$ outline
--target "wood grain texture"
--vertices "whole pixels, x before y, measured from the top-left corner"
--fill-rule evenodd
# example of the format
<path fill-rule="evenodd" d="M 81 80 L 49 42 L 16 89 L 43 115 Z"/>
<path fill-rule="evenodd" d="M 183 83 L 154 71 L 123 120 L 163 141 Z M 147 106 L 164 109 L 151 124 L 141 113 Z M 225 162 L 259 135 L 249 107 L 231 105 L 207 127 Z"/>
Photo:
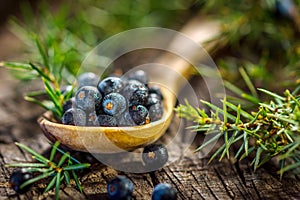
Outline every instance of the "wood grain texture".
<path fill-rule="evenodd" d="M 72 154 L 83 162 L 89 162 L 93 165 L 79 174 L 83 189 L 83 193 L 78 192 L 72 180 L 71 186 L 61 185 L 60 199 L 107 199 L 106 192 L 106 186 L 108 181 L 118 174 L 125 175 L 133 181 L 134 185 L 133 199 L 151 199 L 151 194 L 154 186 L 161 182 L 169 182 L 177 191 L 178 199 L 217 199 L 221 200 L 234 199 L 288 199 L 300 199 L 300 175 L 285 175 L 281 182 L 276 172 L 278 169 L 273 162 L 268 163 L 254 172 L 249 159 L 241 162 L 235 162 L 232 158 L 213 162 L 208 165 L 208 158 L 199 159 L 199 155 L 192 152 L 203 139 L 200 135 L 195 138 L 192 146 L 187 150 L 185 144 L 194 138 L 194 134 L 184 129 L 185 122 L 174 117 L 166 134 L 161 138 L 160 142 L 167 144 L 172 140 L 177 145 L 168 145 L 170 159 L 177 160 L 155 172 L 147 173 L 127 173 L 118 171 L 101 163 L 88 154 L 84 153 L 73 152 Z M 50 146 L 35 120 L 45 111 L 36 106 L 23 100 L 23 94 L 31 89 L 43 88 L 39 82 L 30 85 L 18 82 L 11 77 L 7 70 L 0 68 L 0 200 L 29 200 L 33 199 L 46 200 L 54 198 L 54 189 L 43 195 L 43 191 L 47 184 L 47 180 L 43 180 L 34 185 L 31 190 L 22 195 L 17 195 L 7 184 L 13 168 L 6 168 L 4 164 L 20 161 L 28 161 L 32 158 L 13 143 L 20 142 L 49 157 Z M 13 36 L 1 34 L 0 39 L 0 46 L 5 47 L 0 50 L 0 59 L 12 58 L 20 47 L 19 43 L 11 46 L 7 40 Z M 191 82 L 199 98 L 204 99 L 208 96 L 202 89 L 206 85 L 198 78 L 193 78 Z M 127 163 L 130 168 L 141 163 Z M 149 60 L 153 60 L 153 52 L 150 52 Z M 138 60 L 147 63 L 147 59 Z M 131 61 L 136 64 L 137 60 Z"/>
<path fill-rule="evenodd" d="M 73 181 L 70 186 L 61 185 L 60 199 L 107 199 L 106 192 L 106 186 L 108 181 L 118 174 L 125 175 L 133 181 L 134 185 L 133 199 L 151 199 L 151 194 L 154 186 L 161 182 L 169 182 L 177 191 L 178 199 L 283 199 L 300 199 L 300 180 L 298 175 L 286 175 L 280 182 L 275 163 L 270 162 L 254 172 L 249 160 L 236 162 L 232 159 L 225 159 L 221 162 L 215 161 L 208 164 L 208 158 L 199 159 L 199 155 L 186 150 L 182 144 L 194 136 L 189 133 L 178 124 L 187 123 L 175 117 L 166 134 L 161 138 L 160 142 L 167 143 L 174 138 L 174 134 L 180 135 L 175 139 L 178 145 L 168 146 L 171 159 L 179 158 L 174 162 L 155 172 L 138 174 L 121 172 L 113 169 L 99 162 L 89 154 L 83 153 L 73 152 L 74 156 L 83 161 L 92 163 L 92 167 L 80 173 L 80 179 L 83 189 L 83 193 L 78 192 Z M 18 195 L 6 185 L 13 169 L 3 166 L 8 163 L 31 160 L 30 156 L 17 147 L 14 142 L 20 142 L 47 156 L 49 153 L 50 145 L 37 124 L 36 120 L 43 110 L 23 100 L 22 93 L 27 90 L 27 86 L 19 83 L 10 78 L 6 70 L 0 69 L 0 80 L 5 80 L 5 84 L 0 84 L 0 91 L 10 91 L 0 97 L 0 185 L 0 199 L 53 199 L 55 194 L 53 190 L 45 194 L 42 193 L 47 184 L 47 180 L 43 180 L 34 185 L 26 194 Z M 190 148 L 192 151 L 203 138 L 198 136 Z"/>

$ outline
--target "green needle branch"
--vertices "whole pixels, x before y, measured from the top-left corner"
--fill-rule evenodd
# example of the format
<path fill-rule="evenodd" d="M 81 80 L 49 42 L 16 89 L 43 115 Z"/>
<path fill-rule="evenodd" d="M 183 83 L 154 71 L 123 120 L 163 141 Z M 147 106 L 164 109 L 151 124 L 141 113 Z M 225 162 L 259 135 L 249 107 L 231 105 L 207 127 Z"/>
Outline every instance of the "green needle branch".
<path fill-rule="evenodd" d="M 71 173 L 76 183 L 78 189 L 82 192 L 82 189 L 77 175 L 75 171 L 90 167 L 90 164 L 86 163 L 81 163 L 77 160 L 71 156 L 69 152 L 65 152 L 58 148 L 60 142 L 56 142 L 53 146 L 51 152 L 49 160 L 43 156 L 32 149 L 20 143 L 16 143 L 16 145 L 31 154 L 33 159 L 34 159 L 39 163 L 21 163 L 7 164 L 6 167 L 18 167 L 27 168 L 27 171 L 36 172 L 41 173 L 25 182 L 19 188 L 23 188 L 33 183 L 45 178 L 52 177 L 51 181 L 49 183 L 44 192 L 48 192 L 50 190 L 55 187 L 55 199 L 59 199 L 59 190 L 62 182 L 64 179 L 69 186 L 71 177 L 70 174 Z M 53 159 L 57 151 L 61 152 L 63 154 L 57 164 L 53 160 Z"/>
<path fill-rule="evenodd" d="M 201 102 L 211 110 L 211 115 L 206 114 L 204 109 L 194 108 L 186 100 L 186 105 L 179 105 L 175 110 L 180 118 L 181 117 L 198 124 L 190 127 L 195 131 L 207 134 L 216 134 L 212 138 L 195 150 L 200 151 L 209 144 L 218 140 L 223 137 L 223 145 L 210 156 L 210 161 L 218 157 L 220 161 L 225 156 L 230 157 L 230 149 L 233 149 L 235 159 L 241 160 L 247 157 L 253 159 L 252 164 L 255 170 L 262 165 L 267 162 L 273 157 L 277 157 L 280 164 L 280 169 L 278 172 L 281 178 L 284 172 L 292 170 L 299 173 L 300 161 L 300 130 L 299 126 L 300 118 L 300 107 L 299 96 L 295 96 L 295 92 L 285 91 L 284 97 L 264 89 L 257 89 L 274 99 L 267 103 L 259 103 L 258 110 L 250 113 L 242 109 L 240 105 L 235 105 L 229 102 L 225 99 L 222 101 L 223 105 L 223 109 L 217 107 L 206 101 Z"/>

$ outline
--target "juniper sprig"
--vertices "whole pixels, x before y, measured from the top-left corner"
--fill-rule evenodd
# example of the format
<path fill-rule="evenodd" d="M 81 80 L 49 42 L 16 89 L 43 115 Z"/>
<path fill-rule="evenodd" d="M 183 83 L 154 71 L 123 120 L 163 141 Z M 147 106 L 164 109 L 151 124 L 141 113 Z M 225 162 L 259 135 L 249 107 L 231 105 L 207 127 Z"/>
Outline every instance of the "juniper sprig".
<path fill-rule="evenodd" d="M 33 162 L 23 163 L 19 163 L 7 164 L 6 167 L 17 167 L 26 168 L 26 172 L 33 172 L 38 173 L 37 175 L 23 183 L 20 187 L 21 189 L 33 183 L 46 178 L 51 178 L 47 186 L 44 191 L 45 192 L 49 191 L 55 187 L 55 199 L 59 199 L 59 190 L 62 183 L 64 180 L 69 186 L 70 184 L 71 177 L 73 177 L 80 192 L 82 192 L 82 188 L 79 180 L 77 175 L 75 171 L 87 168 L 91 165 L 87 163 L 80 163 L 78 160 L 71 156 L 69 152 L 65 152 L 59 148 L 59 142 L 56 142 L 53 146 L 50 155 L 49 159 L 38 153 L 32 149 L 20 143 L 16 143 L 17 146 L 31 154 L 33 159 L 38 162 L 34 163 Z M 62 156 L 58 162 L 54 162 L 54 158 L 57 153 L 57 151 L 61 152 Z"/>
<path fill-rule="evenodd" d="M 260 102 L 256 112 L 249 112 L 241 108 L 241 105 L 235 105 L 229 102 L 224 98 L 222 102 L 223 108 L 221 109 L 206 101 L 201 102 L 211 110 L 210 116 L 204 111 L 206 110 L 192 107 L 186 100 L 186 105 L 179 105 L 175 110 L 179 117 L 198 123 L 191 127 L 194 131 L 203 132 L 206 134 L 214 134 L 213 137 L 195 150 L 200 151 L 211 143 L 216 141 L 223 137 L 223 144 L 210 156 L 210 161 L 218 157 L 220 161 L 225 156 L 230 157 L 230 149 L 233 149 L 235 159 L 241 160 L 247 157 L 253 157 L 252 164 L 255 170 L 262 165 L 274 157 L 278 158 L 280 166 L 279 174 L 282 178 L 283 173 L 290 170 L 294 170 L 299 171 L 300 161 L 300 97 L 298 93 L 300 86 L 292 92 L 286 90 L 282 96 L 264 89 L 257 89 L 273 98 L 269 103 Z M 237 150 L 233 148 L 234 144 Z"/>

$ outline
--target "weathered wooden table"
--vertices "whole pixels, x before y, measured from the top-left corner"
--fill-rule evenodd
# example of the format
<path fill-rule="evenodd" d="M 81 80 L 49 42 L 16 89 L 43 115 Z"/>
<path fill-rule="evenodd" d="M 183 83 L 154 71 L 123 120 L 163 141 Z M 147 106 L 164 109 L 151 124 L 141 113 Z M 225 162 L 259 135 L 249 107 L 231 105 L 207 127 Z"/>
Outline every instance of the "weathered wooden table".
<path fill-rule="evenodd" d="M 181 158 L 176 161 L 168 165 L 157 171 L 150 173 L 144 173 L 136 174 L 117 171 L 99 162 L 88 154 L 83 154 L 75 153 L 76 156 L 92 163 L 91 168 L 80 173 L 80 179 L 83 189 L 83 193 L 78 192 L 73 181 L 70 186 L 62 185 L 60 193 L 60 199 L 107 199 L 106 192 L 106 188 L 107 182 L 117 174 L 121 174 L 128 177 L 133 181 L 135 189 L 134 188 L 133 199 L 151 199 L 151 195 L 153 186 L 161 182 L 166 182 L 172 184 L 177 191 L 178 199 L 300 199 L 300 179 L 299 175 L 286 175 L 280 182 L 275 163 L 270 162 L 254 172 L 249 160 L 245 160 L 241 162 L 236 162 L 232 159 L 225 159 L 220 162 L 216 161 L 208 164 L 208 158 L 199 159 L 198 154 L 190 153 L 193 151 L 187 151 L 183 154 L 179 140 L 173 151 Z M 31 160 L 30 155 L 26 153 L 16 146 L 13 142 L 19 142 L 28 146 L 45 155 L 49 155 L 50 146 L 47 140 L 41 131 L 36 121 L 43 110 L 36 106 L 23 100 L 23 93 L 33 89 L 33 87 L 41 87 L 40 83 L 28 85 L 17 81 L 11 77 L 8 71 L 4 69 L 0 69 L 0 199 L 54 199 L 54 190 L 43 195 L 43 191 L 46 186 L 47 181 L 41 181 L 36 184 L 25 195 L 18 195 L 11 189 L 7 187 L 7 183 L 12 170 L 11 168 L 6 168 L 4 164 L 22 161 Z M 11 57 L 10 50 L 5 48 L 2 44 L 7 44 L 10 37 L 3 33 L 0 40 L 1 51 L 0 58 L 5 59 Z M 160 141 L 165 143 L 178 129 L 179 118 L 174 117 L 173 121 L 166 134 Z M 193 150 L 198 143 L 203 139 L 199 135 L 190 149 Z M 18 45 L 12 45 L 14 51 Z"/>

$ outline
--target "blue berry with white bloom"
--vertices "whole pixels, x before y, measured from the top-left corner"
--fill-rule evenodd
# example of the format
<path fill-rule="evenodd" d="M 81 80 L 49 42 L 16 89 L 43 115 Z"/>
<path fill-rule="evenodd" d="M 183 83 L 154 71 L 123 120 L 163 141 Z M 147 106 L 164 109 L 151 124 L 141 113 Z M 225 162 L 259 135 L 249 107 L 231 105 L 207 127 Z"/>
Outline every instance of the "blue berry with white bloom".
<path fill-rule="evenodd" d="M 118 125 L 116 118 L 112 116 L 103 114 L 99 114 L 101 115 L 98 115 L 98 122 L 100 126 L 113 127 L 114 127 Z"/>
<path fill-rule="evenodd" d="M 117 93 L 121 92 L 124 86 L 123 80 L 121 78 L 117 77 L 108 77 L 99 82 L 97 87 L 100 92 L 104 95 L 106 95 L 110 93 Z"/>
<path fill-rule="evenodd" d="M 129 80 L 136 80 L 146 85 L 148 84 L 149 80 L 149 78 L 146 72 L 142 70 L 137 70 L 135 71 L 131 71 L 126 74 L 125 73 L 125 77 Z"/>
<path fill-rule="evenodd" d="M 64 113 L 71 108 L 77 107 L 76 106 L 75 98 L 73 97 L 69 99 L 63 103 L 62 108 L 63 106 L 63 111 Z"/>
<path fill-rule="evenodd" d="M 150 170 L 156 170 L 164 166 L 167 162 L 169 157 L 168 158 L 168 153 L 167 149 L 164 145 L 160 144 L 151 144 L 144 147 L 144 149 L 142 155 L 142 159 L 144 162 L 145 163 L 145 167 Z"/>
<path fill-rule="evenodd" d="M 161 103 L 159 102 L 149 107 L 149 116 L 152 122 L 156 121 L 162 118 L 163 114 L 163 107 Z"/>
<path fill-rule="evenodd" d="M 134 188 L 132 181 L 124 176 L 118 176 L 111 180 L 110 180 L 107 186 L 107 193 L 110 200 L 130 200 L 132 196 L 133 190 L 133 186 Z"/>
<path fill-rule="evenodd" d="M 157 85 L 151 85 L 153 86 L 149 87 L 149 94 L 157 94 L 159 96 L 160 100 L 163 100 L 163 95 L 162 95 L 160 87 Z"/>
<path fill-rule="evenodd" d="M 103 100 L 102 104 L 103 110 L 105 113 L 113 116 L 119 115 L 125 111 L 127 107 L 127 102 L 125 98 L 125 97 L 118 93 L 110 93 L 104 97 Z"/>
<path fill-rule="evenodd" d="M 95 111 L 92 112 L 88 113 L 87 114 L 87 126 L 99 126 L 98 116 L 97 115 Z"/>
<path fill-rule="evenodd" d="M 86 113 L 82 110 L 78 108 L 71 108 L 65 112 L 62 117 L 62 123 L 66 125 L 72 125 L 81 126 L 85 126 L 87 121 L 86 120 Z"/>
<path fill-rule="evenodd" d="M 154 93 L 150 93 L 148 96 L 146 104 L 146 106 L 149 110 L 149 107 L 155 104 L 157 104 L 161 102 L 160 96 Z"/>
<path fill-rule="evenodd" d="M 134 106 L 136 105 L 129 107 L 129 112 L 131 117 L 135 123 L 135 124 L 140 125 L 142 125 L 150 123 L 151 120 L 149 116 L 149 113 L 146 107 L 142 105 L 140 105 Z"/>
<path fill-rule="evenodd" d="M 133 79 L 128 81 L 127 84 L 123 90 L 123 94 L 127 100 L 128 100 L 130 105 L 145 105 L 148 97 L 148 89 L 145 84 Z"/>
<path fill-rule="evenodd" d="M 22 188 L 20 186 L 27 181 L 33 178 L 33 174 L 30 172 L 26 171 L 26 169 L 24 168 L 18 168 L 14 170 L 10 177 L 9 182 L 10 187 L 15 191 L 20 194 L 22 194 L 28 191 L 32 184 L 30 184 Z"/>
<path fill-rule="evenodd" d="M 119 115 L 118 115 L 117 119 L 118 123 L 118 126 L 136 126 L 136 124 L 133 120 L 128 110 L 126 110 L 126 111 Z"/>
<path fill-rule="evenodd" d="M 177 199 L 177 195 L 175 190 L 174 190 L 170 184 L 166 183 L 160 183 L 154 187 L 154 189 L 152 193 L 152 200 L 175 200 Z"/>
<path fill-rule="evenodd" d="M 76 93 L 75 98 L 75 99 L 77 107 L 85 111 L 93 111 L 98 110 L 101 105 L 102 96 L 101 94 L 96 87 L 90 86 L 84 86 L 80 88 L 79 89 Z"/>
<path fill-rule="evenodd" d="M 77 79 L 79 87 L 86 86 L 92 86 L 96 87 L 99 80 L 99 77 L 94 73 L 90 72 L 86 72 L 81 74 L 80 74 Z"/>

